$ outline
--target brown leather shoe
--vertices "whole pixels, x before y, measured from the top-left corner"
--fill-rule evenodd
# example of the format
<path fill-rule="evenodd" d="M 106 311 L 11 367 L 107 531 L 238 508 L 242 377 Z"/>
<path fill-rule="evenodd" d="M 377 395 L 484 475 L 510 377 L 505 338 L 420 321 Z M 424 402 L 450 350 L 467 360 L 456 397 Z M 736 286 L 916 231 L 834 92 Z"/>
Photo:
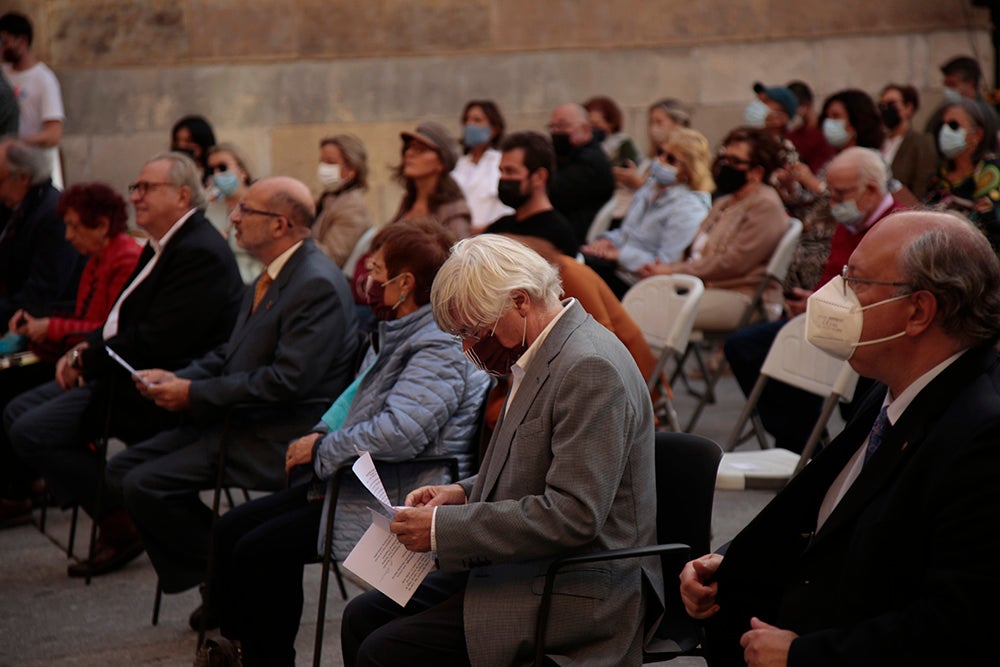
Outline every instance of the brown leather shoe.
<path fill-rule="evenodd" d="M 124 510 L 117 510 L 100 521 L 98 536 L 92 559 L 68 565 L 68 576 L 73 577 L 97 576 L 117 570 L 141 554 L 144 550 L 137 531 Z"/>

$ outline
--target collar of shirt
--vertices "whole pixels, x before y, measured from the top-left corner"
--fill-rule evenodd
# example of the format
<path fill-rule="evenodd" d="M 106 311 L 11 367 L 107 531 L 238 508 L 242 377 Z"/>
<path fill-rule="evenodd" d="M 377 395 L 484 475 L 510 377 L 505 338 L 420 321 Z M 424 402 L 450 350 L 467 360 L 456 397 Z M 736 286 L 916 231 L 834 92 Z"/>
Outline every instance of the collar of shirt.
<path fill-rule="evenodd" d="M 266 271 L 272 280 L 276 279 L 284 266 L 297 249 L 302 245 L 303 241 L 298 241 L 277 257 L 270 263 L 266 266 Z"/>
<path fill-rule="evenodd" d="M 963 349 L 944 360 L 923 374 L 903 390 L 898 397 L 890 398 L 888 390 L 883 406 L 887 406 L 887 416 L 891 425 L 895 424 L 898 419 L 916 396 L 935 378 L 963 354 L 965 350 Z"/>
<path fill-rule="evenodd" d="M 886 193 L 882 200 L 865 221 L 863 225 L 858 228 L 858 233 L 868 229 L 876 222 L 879 221 L 892 206 L 894 202 L 893 196 L 889 193 Z"/>
<path fill-rule="evenodd" d="M 170 240 L 189 218 L 195 213 L 197 209 L 192 208 L 180 218 L 172 226 L 161 239 L 157 240 L 150 237 L 149 242 L 154 251 L 158 256 Z"/>
<path fill-rule="evenodd" d="M 562 308 L 557 314 L 546 326 L 528 348 L 511 368 L 512 382 L 511 388 L 506 405 L 510 405 L 517 390 L 530 364 L 543 344 L 549 333 L 558 321 L 575 301 L 573 297 L 562 302 Z"/>

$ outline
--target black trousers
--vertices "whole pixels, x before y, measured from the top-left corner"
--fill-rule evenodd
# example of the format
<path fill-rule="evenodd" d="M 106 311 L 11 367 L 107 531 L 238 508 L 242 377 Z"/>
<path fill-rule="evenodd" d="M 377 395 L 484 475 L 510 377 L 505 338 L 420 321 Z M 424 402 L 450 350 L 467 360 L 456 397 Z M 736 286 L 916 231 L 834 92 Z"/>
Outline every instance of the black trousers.
<path fill-rule="evenodd" d="M 310 485 L 299 485 L 236 507 L 221 517 L 217 525 L 214 576 L 208 593 L 220 609 L 223 635 L 241 642 L 245 667 L 261 666 L 278 667 L 295 665 L 295 642 L 303 607 L 303 565 L 317 561 L 317 540 L 323 501 L 307 502 L 306 495 Z"/>
<path fill-rule="evenodd" d="M 406 606 L 402 607 L 378 591 L 371 591 L 351 600 L 344 611 L 341 629 L 343 658 L 345 667 L 361 667 L 469 665 L 464 628 L 463 610 L 464 594 L 468 573 L 450 573 L 432 572 L 426 578 Z"/>

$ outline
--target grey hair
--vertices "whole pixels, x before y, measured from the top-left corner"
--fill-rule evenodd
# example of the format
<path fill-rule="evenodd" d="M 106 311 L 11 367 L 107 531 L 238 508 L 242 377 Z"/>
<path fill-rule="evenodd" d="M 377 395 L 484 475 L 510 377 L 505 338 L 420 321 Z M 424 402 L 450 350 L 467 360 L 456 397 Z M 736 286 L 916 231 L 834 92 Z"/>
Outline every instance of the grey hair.
<path fill-rule="evenodd" d="M 327 136 L 321 139 L 320 146 L 332 144 L 338 147 L 347 163 L 356 173 L 354 181 L 360 188 L 367 188 L 368 182 L 368 174 L 367 153 L 361 140 L 354 135 L 345 133 Z"/>
<path fill-rule="evenodd" d="M 30 186 L 37 186 L 48 180 L 51 175 L 51 160 L 45 149 L 33 146 L 19 140 L 13 140 L 8 143 L 6 152 L 5 165 L 11 176 L 28 176 Z"/>
<path fill-rule="evenodd" d="M 297 229 L 301 230 L 309 230 L 312 226 L 315 220 L 315 216 L 313 210 L 298 199 L 287 193 L 279 190 L 272 195 L 268 203 L 269 207 L 277 212 L 282 212 Z"/>
<path fill-rule="evenodd" d="M 945 333 L 966 348 L 997 340 L 1000 335 L 1000 262 L 984 235 L 969 222 L 953 214 L 921 212 L 897 214 L 924 218 L 934 216 L 934 225 L 914 237 L 900 253 L 898 263 L 901 276 L 914 292 L 925 290 L 934 295 L 937 303 L 937 321 Z"/>
<path fill-rule="evenodd" d="M 484 234 L 479 236 L 463 240 L 454 245 L 450 255 L 438 272 L 431 289 L 431 301 L 435 319 L 442 330 L 454 334 L 460 334 L 469 330 L 491 326 L 513 305 L 513 294 L 522 289 L 533 302 L 544 308 L 557 306 L 562 290 L 558 270 L 533 250 L 518 242 L 497 234 Z"/>
<path fill-rule="evenodd" d="M 876 184 L 879 194 L 884 196 L 888 190 L 888 174 L 885 162 L 880 153 L 872 149 L 856 146 L 843 149 L 831 162 L 831 167 L 841 164 L 851 165 L 855 168 L 858 180 L 862 185 L 872 182 Z"/>
<path fill-rule="evenodd" d="M 170 163 L 168 177 L 173 186 L 190 189 L 190 206 L 204 212 L 208 205 L 208 198 L 199 173 L 199 168 L 196 164 L 188 155 L 178 152 L 165 152 L 156 155 L 147 161 L 146 164 L 159 161 L 166 161 Z"/>

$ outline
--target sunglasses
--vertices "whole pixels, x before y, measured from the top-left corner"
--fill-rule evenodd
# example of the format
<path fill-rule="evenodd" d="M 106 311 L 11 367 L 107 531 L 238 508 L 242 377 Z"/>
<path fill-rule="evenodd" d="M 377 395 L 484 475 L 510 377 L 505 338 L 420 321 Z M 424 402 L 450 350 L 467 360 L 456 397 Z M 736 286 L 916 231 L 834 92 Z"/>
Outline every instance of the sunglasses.
<path fill-rule="evenodd" d="M 217 165 L 208 165 L 207 170 L 211 174 L 228 171 L 230 165 L 224 163 Z"/>
<path fill-rule="evenodd" d="M 957 120 L 951 120 L 944 123 L 944 124 L 954 131 L 957 131 L 961 129 L 961 126 Z"/>

